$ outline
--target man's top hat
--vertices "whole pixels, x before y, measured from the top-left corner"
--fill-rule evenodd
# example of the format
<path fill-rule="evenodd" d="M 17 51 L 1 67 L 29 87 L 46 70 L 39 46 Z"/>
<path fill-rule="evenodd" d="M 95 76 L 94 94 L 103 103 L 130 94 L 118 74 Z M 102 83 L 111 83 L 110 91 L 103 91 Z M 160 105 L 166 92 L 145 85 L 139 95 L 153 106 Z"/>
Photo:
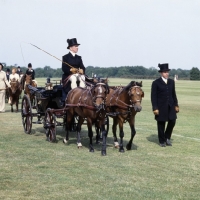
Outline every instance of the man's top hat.
<path fill-rule="evenodd" d="M 32 67 L 32 64 L 30 63 L 29 62 L 28 67 Z"/>
<path fill-rule="evenodd" d="M 67 39 L 68 46 L 67 49 L 68 49 L 73 46 L 77 45 L 81 45 L 77 43 L 77 39 L 75 38 L 71 38 L 73 39 Z"/>
<path fill-rule="evenodd" d="M 169 67 L 168 69 L 168 63 L 163 63 L 165 64 L 158 64 L 158 67 L 161 69 L 157 72 L 161 72 L 170 71 Z"/>
<path fill-rule="evenodd" d="M 8 68 L 7 67 L 6 72 L 10 72 L 10 69 Z"/>
<path fill-rule="evenodd" d="M 20 68 L 20 66 L 17 67 Z"/>

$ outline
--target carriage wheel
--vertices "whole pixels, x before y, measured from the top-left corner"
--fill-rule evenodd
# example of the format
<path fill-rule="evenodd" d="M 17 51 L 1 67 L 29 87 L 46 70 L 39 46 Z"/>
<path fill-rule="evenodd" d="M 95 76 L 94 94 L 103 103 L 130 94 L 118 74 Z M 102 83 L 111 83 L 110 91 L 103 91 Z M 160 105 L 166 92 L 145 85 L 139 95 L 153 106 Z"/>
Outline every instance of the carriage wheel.
<path fill-rule="evenodd" d="M 44 122 L 44 126 L 47 138 L 49 142 L 55 142 L 56 140 L 56 119 L 55 115 L 51 113 L 51 109 L 49 108 L 48 108 L 45 114 Z"/>
<path fill-rule="evenodd" d="M 31 132 L 32 126 L 32 110 L 30 100 L 28 96 L 26 95 L 24 95 L 22 99 L 21 108 L 22 124 L 24 128 L 24 132 L 28 134 L 32 133 Z"/>

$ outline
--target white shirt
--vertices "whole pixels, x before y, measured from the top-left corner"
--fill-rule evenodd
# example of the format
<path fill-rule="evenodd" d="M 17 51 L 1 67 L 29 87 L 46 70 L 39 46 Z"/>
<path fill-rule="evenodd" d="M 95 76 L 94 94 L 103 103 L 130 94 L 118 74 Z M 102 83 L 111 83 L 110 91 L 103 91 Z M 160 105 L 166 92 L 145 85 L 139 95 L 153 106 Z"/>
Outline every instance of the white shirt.
<path fill-rule="evenodd" d="M 163 77 L 162 76 L 162 80 L 167 84 L 167 80 L 169 79 L 167 79 Z"/>
<path fill-rule="evenodd" d="M 77 54 L 71 51 L 70 52 L 73 56 L 74 58 L 75 56 Z"/>
<path fill-rule="evenodd" d="M 16 73 L 13 75 L 14 74 L 10 74 L 9 79 L 9 83 L 14 77 L 16 81 L 19 81 L 20 79 L 19 75 Z"/>

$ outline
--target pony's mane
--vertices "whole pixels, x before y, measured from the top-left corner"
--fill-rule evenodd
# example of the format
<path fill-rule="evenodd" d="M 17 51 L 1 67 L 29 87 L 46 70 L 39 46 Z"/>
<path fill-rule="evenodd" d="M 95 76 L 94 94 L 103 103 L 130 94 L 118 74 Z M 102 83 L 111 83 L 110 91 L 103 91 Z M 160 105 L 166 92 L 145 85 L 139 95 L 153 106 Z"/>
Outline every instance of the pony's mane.
<path fill-rule="evenodd" d="M 142 82 L 131 81 L 128 85 L 124 87 L 124 90 L 128 91 L 131 87 L 136 86 L 142 87 Z"/>

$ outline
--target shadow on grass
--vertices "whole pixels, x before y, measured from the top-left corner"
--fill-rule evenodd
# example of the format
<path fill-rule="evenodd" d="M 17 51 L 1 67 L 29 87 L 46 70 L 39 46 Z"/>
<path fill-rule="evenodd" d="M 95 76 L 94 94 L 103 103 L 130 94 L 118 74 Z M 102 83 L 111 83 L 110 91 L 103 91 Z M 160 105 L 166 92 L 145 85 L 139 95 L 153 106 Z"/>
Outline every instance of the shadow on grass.
<path fill-rule="evenodd" d="M 66 133 L 64 128 L 62 127 L 57 127 L 56 132 L 56 142 L 53 143 L 62 143 L 64 138 L 66 137 Z M 88 148 L 89 148 L 89 139 L 87 130 L 82 130 L 81 133 L 81 142 L 83 147 Z M 33 128 L 31 134 L 34 136 L 40 137 L 45 135 L 45 130 L 43 127 L 43 125 L 40 126 L 42 127 L 37 127 Z M 77 143 L 77 135 L 76 131 L 71 131 L 69 134 L 69 139 L 67 144 L 66 145 L 68 146 L 73 145 Z M 93 146 L 95 151 L 101 151 L 102 146 L 102 142 L 101 140 L 99 144 L 96 144 L 96 134 L 94 130 L 93 139 Z M 106 142 L 107 148 L 114 148 L 113 137 L 107 137 L 107 141 Z M 132 146 L 131 150 L 137 150 L 138 148 L 138 146 L 134 144 L 132 144 Z M 126 151 L 126 146 L 128 142 L 129 141 L 124 140 L 124 148 Z M 118 151 L 117 148 L 116 151 Z"/>
<path fill-rule="evenodd" d="M 154 134 L 151 135 L 145 138 L 147 139 L 147 140 L 154 143 L 159 144 L 158 140 L 158 136 L 156 135 L 152 135 Z"/>

